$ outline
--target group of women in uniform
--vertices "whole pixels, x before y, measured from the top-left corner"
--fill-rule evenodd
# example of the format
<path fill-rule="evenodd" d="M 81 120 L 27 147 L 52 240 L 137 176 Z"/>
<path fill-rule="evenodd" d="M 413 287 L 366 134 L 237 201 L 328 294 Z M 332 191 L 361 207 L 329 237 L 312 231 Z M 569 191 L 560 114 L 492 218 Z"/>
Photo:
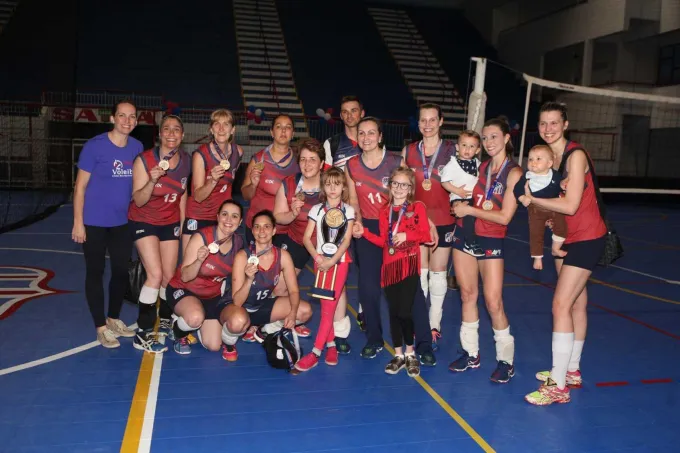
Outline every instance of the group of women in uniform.
<path fill-rule="evenodd" d="M 503 238 L 520 202 L 567 215 L 568 231 L 563 258 L 556 259 L 559 278 L 553 302 L 553 369 L 536 375 L 543 384 L 525 400 L 538 405 L 569 402 L 569 386 L 581 384 L 580 359 L 586 332 L 586 282 L 602 252 L 606 230 L 598 211 L 586 151 L 564 137 L 568 126 L 566 106 L 552 102 L 541 107 L 539 133 L 555 155 L 556 169 L 566 155 L 566 193 L 558 199 L 533 198 L 528 186 L 520 199 L 512 193 L 523 172 L 514 161 L 509 126 L 499 118 L 485 122 L 479 145 L 489 157 L 478 167 L 478 181 L 468 201 L 451 204 L 440 175 L 445 165 L 457 157 L 457 144 L 440 136 L 444 119 L 437 104 L 421 104 L 418 114 L 422 139 L 403 148 L 401 154 L 385 151 L 381 121 L 366 116 L 358 98 L 349 96 L 340 101 L 345 130 L 322 145 L 315 139 L 305 139 L 292 146 L 294 121 L 284 114 L 273 118 L 271 126 L 272 143 L 249 159 L 240 193 L 251 204 L 244 217 L 243 206 L 232 198 L 235 177 L 244 153 L 234 141 L 234 116 L 225 109 L 211 113 L 209 140 L 190 155 L 180 151 L 185 129 L 179 116 L 166 115 L 159 124 L 159 145 L 146 151 L 130 135 L 136 124 L 136 109 L 132 101 L 120 101 L 112 111 L 113 130 L 90 140 L 81 153 L 74 197 L 74 241 L 83 243 L 86 261 L 86 294 L 100 342 L 106 347 L 119 347 L 118 336 L 134 337 L 134 347 L 157 354 L 168 349 L 157 337 L 167 334 L 178 354 L 188 354 L 197 341 L 213 352 L 221 349 L 224 360 L 237 360 L 237 340 L 262 342 L 267 335 L 285 327 L 305 338 L 312 333 L 305 324 L 312 316 L 311 304 L 302 299 L 297 278 L 309 260 L 322 261 L 304 241 L 312 208 L 320 202 L 322 173 L 334 164 L 343 172 L 353 213 L 351 260 L 358 268 L 358 298 L 363 310 L 367 340 L 361 351 L 362 358 L 375 358 L 384 346 L 381 319 L 381 270 L 394 251 L 379 246 L 381 212 L 395 208 L 388 204 L 407 189 L 409 202 L 421 202 L 426 223 L 421 242 L 408 244 L 418 252 L 418 289 L 409 304 L 412 326 L 404 329 L 415 339 L 401 338 L 422 365 L 436 366 L 435 350 L 442 333 L 443 302 L 447 292 L 447 265 L 452 258 L 463 304 L 459 334 L 463 353 L 448 366 L 457 373 L 480 367 L 479 345 L 478 276 L 482 277 L 485 304 L 491 319 L 497 355 L 491 381 L 506 384 L 514 375 L 514 342 L 502 297 L 505 258 Z M 132 240 L 147 275 L 140 293 L 136 332 L 119 320 Z M 334 344 L 340 354 L 350 353 L 346 290 L 341 290 L 333 319 Z M 476 217 L 475 231 L 482 253 L 475 257 L 465 249 L 462 217 Z M 104 318 L 103 272 L 105 251 L 109 251 L 112 269 L 108 318 Z M 158 317 L 161 330 L 153 331 Z M 245 235 L 236 232 L 243 225 Z"/>

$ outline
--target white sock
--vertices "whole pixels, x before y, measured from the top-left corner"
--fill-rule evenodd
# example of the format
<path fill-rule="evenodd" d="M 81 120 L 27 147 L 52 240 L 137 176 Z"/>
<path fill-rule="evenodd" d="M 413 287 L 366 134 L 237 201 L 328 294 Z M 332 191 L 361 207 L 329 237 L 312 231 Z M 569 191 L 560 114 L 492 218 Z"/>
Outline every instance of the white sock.
<path fill-rule="evenodd" d="M 227 327 L 227 323 L 225 322 L 222 328 L 221 338 L 224 344 L 229 345 L 235 345 L 240 337 L 246 332 L 234 333 L 230 332 Z"/>
<path fill-rule="evenodd" d="M 267 333 L 268 334 L 272 334 L 277 332 L 282 329 L 284 324 L 283 321 L 276 321 L 264 325 L 262 328 L 263 332 Z"/>
<path fill-rule="evenodd" d="M 580 363 L 582 352 L 584 346 L 585 340 L 575 340 L 574 343 L 572 352 L 570 358 L 569 364 L 567 370 L 570 372 L 574 372 L 580 370 Z"/>
<path fill-rule="evenodd" d="M 557 332 L 553 332 L 552 339 L 553 366 L 551 372 L 551 378 L 556 382 L 558 389 L 564 389 L 566 385 L 566 375 L 570 359 L 574 345 L 574 333 L 572 332 L 567 333 Z"/>
<path fill-rule="evenodd" d="M 334 321 L 333 325 L 335 337 L 344 338 L 344 339 L 348 338 L 349 334 L 351 330 L 351 323 L 349 317 L 345 316 L 342 320 L 338 321 Z"/>
<path fill-rule="evenodd" d="M 431 329 L 436 329 L 441 331 L 441 325 L 440 327 L 443 311 L 443 304 L 448 289 L 445 270 L 438 272 L 430 272 L 429 285 L 431 306 L 430 304 L 429 318 Z"/>
<path fill-rule="evenodd" d="M 161 286 L 159 291 L 159 295 L 161 299 L 165 301 L 167 300 L 166 295 L 166 287 Z"/>
<path fill-rule="evenodd" d="M 511 365 L 513 364 L 514 358 L 514 337 L 510 333 L 510 325 L 507 328 L 500 330 L 493 329 L 496 349 L 496 357 L 497 361 L 504 361 Z"/>
<path fill-rule="evenodd" d="M 427 299 L 429 290 L 429 279 L 428 275 L 429 269 L 427 268 L 421 268 L 420 277 L 420 283 L 426 299 Z"/>
<path fill-rule="evenodd" d="M 460 333 L 460 339 L 462 348 L 467 352 L 469 356 L 474 358 L 478 356 L 479 350 L 479 320 L 471 323 L 467 322 L 462 322 Z"/>
<path fill-rule="evenodd" d="M 363 313 L 363 308 L 361 304 L 362 303 L 359 303 L 358 312 L 359 314 Z"/>

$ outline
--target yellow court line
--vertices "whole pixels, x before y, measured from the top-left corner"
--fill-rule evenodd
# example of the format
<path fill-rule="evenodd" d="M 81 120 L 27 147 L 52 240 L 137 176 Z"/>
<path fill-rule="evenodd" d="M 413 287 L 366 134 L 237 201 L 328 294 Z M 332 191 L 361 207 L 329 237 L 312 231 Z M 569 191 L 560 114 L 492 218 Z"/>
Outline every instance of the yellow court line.
<path fill-rule="evenodd" d="M 123 453 L 136 453 L 139 447 L 149 391 L 155 355 L 150 353 L 145 352 L 143 355 L 131 406 L 120 452 Z"/>
<path fill-rule="evenodd" d="M 589 280 L 594 283 L 607 287 L 639 296 L 655 300 L 662 302 L 671 304 L 680 305 L 680 302 L 669 299 L 664 298 L 646 293 L 640 292 L 615 285 L 611 284 L 605 282 L 591 277 Z"/>
<path fill-rule="evenodd" d="M 444 410 L 485 452 L 489 453 L 496 452 L 454 409 L 420 376 L 414 378 L 421 386 Z M 384 342 L 385 349 L 394 356 L 395 354 L 394 349 L 386 342 Z M 357 312 L 347 303 L 347 308 L 354 317 L 357 318 Z"/>

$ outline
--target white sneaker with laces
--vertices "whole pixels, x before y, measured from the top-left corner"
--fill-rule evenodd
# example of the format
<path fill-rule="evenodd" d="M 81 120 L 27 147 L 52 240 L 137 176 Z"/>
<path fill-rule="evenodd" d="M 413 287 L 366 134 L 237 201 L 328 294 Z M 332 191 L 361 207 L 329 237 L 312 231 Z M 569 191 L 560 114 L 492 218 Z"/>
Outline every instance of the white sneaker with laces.
<path fill-rule="evenodd" d="M 108 348 L 116 348 L 121 346 L 119 342 L 115 337 L 114 333 L 107 329 L 105 329 L 97 333 L 97 339 L 103 347 Z"/>
<path fill-rule="evenodd" d="M 109 331 L 118 336 L 130 338 L 135 336 L 135 331 L 127 327 L 124 322 L 119 319 L 107 319 L 106 324 Z"/>

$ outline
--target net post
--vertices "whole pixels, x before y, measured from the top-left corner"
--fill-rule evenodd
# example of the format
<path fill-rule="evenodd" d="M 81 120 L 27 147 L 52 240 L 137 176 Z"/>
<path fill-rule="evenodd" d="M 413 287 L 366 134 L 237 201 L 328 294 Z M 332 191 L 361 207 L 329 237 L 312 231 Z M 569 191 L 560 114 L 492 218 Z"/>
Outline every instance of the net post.
<path fill-rule="evenodd" d="M 484 91 L 487 59 L 478 57 L 472 57 L 471 60 L 475 62 L 476 66 L 475 83 L 474 89 L 470 94 L 468 101 L 467 112 L 467 129 L 480 133 L 485 119 L 485 109 L 486 99 Z"/>
<path fill-rule="evenodd" d="M 525 102 L 525 107 L 523 119 L 522 130 L 520 145 L 519 161 L 518 163 L 521 168 L 522 165 L 523 155 L 525 143 L 528 115 L 530 104 L 531 97 L 532 81 L 527 80 L 527 88 Z"/>
<path fill-rule="evenodd" d="M 486 58 L 478 57 L 471 57 L 471 60 L 475 62 L 476 64 L 475 81 L 474 92 L 481 95 L 484 91 L 485 84 L 486 66 L 487 62 Z"/>

